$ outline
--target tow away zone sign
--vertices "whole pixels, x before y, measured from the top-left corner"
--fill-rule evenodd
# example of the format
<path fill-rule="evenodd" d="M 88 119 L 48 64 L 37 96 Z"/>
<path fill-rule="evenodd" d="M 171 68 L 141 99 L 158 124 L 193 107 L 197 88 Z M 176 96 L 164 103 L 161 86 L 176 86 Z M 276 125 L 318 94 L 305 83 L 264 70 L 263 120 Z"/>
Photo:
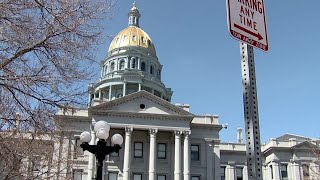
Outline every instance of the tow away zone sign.
<path fill-rule="evenodd" d="M 268 46 L 267 32 L 266 21 L 265 15 L 264 0 L 227 0 L 227 5 L 229 32 L 231 36 L 243 42 L 251 45 L 264 51 L 268 51 L 269 47 Z"/>

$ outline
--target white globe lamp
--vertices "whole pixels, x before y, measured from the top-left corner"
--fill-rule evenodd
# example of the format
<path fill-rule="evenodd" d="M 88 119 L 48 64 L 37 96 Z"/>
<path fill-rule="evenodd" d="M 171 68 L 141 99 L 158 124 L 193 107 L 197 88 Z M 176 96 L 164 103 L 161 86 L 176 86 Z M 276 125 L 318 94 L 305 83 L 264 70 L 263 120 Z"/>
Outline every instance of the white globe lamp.
<path fill-rule="evenodd" d="M 100 128 L 97 132 L 96 130 L 96 134 L 98 139 L 102 139 L 106 140 L 109 136 L 109 131 L 108 131 L 105 129 L 104 128 Z"/>
<path fill-rule="evenodd" d="M 91 138 L 91 136 L 90 132 L 86 131 L 85 131 L 81 133 L 80 138 L 80 142 L 86 143 L 90 142 Z"/>
<path fill-rule="evenodd" d="M 95 123 L 94 127 L 94 131 L 97 133 L 99 129 L 103 128 L 104 129 L 109 133 L 110 129 L 110 127 L 106 121 L 99 121 Z"/>
<path fill-rule="evenodd" d="M 117 145 L 121 145 L 123 142 L 123 137 L 119 134 L 114 134 L 111 139 L 112 144 Z"/>

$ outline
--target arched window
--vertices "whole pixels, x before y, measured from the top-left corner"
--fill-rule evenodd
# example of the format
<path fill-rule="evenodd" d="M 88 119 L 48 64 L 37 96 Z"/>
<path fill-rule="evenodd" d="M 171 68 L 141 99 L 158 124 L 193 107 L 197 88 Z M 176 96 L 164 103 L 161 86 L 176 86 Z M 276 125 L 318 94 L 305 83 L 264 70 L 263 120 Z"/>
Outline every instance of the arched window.
<path fill-rule="evenodd" d="M 110 66 L 110 72 L 114 71 L 115 69 L 115 63 L 113 61 Z"/>
<path fill-rule="evenodd" d="M 108 66 L 106 65 L 105 64 L 104 68 L 103 72 L 104 70 L 104 75 L 107 74 L 107 70 Z"/>
<path fill-rule="evenodd" d="M 150 74 L 153 74 L 153 69 L 154 69 L 152 65 L 150 67 Z"/>
<path fill-rule="evenodd" d="M 120 62 L 120 67 L 119 68 L 120 70 L 124 70 L 125 68 L 125 62 L 126 61 L 122 60 Z"/>
<path fill-rule="evenodd" d="M 141 69 L 142 71 L 146 71 L 146 67 L 145 62 L 142 62 L 141 65 Z"/>
<path fill-rule="evenodd" d="M 136 64 L 136 60 L 137 59 L 133 58 L 131 60 L 131 68 L 133 68 L 134 69 Z"/>

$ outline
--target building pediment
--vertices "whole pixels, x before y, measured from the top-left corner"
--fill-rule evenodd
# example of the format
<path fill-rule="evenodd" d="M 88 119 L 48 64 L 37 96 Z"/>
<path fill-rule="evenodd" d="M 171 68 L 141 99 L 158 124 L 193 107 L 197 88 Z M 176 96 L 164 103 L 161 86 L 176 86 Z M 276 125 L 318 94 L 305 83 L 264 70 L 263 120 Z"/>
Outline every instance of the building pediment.
<path fill-rule="evenodd" d="M 303 149 L 319 149 L 319 147 L 312 143 L 308 141 L 304 141 L 304 142 L 299 143 L 291 147 L 291 149 L 296 149 L 294 150 Z"/>
<path fill-rule="evenodd" d="M 113 113 L 128 114 L 135 115 L 133 114 L 140 115 L 138 114 L 149 116 L 147 115 L 160 116 L 188 116 L 193 117 L 194 115 L 187 111 L 183 110 L 183 109 L 172 104 L 148 92 L 144 91 L 138 91 L 140 92 L 133 93 L 117 99 L 94 106 L 89 109 L 89 113 L 92 115 L 101 115 Z"/>

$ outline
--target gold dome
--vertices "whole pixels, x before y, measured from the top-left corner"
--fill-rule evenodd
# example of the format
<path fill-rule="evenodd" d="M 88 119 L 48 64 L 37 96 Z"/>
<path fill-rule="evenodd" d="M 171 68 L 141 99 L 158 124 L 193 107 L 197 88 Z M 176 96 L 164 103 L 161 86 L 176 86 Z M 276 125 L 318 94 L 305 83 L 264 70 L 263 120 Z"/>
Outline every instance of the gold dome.
<path fill-rule="evenodd" d="M 136 26 L 128 26 L 128 27 L 119 32 L 112 41 L 109 47 L 108 53 L 109 51 L 109 53 L 113 50 L 124 47 L 131 47 L 129 46 L 137 47 L 141 47 L 147 49 L 150 54 L 155 56 L 156 55 L 155 48 L 151 40 L 151 39 L 146 32 L 145 32 L 140 28 Z"/>

